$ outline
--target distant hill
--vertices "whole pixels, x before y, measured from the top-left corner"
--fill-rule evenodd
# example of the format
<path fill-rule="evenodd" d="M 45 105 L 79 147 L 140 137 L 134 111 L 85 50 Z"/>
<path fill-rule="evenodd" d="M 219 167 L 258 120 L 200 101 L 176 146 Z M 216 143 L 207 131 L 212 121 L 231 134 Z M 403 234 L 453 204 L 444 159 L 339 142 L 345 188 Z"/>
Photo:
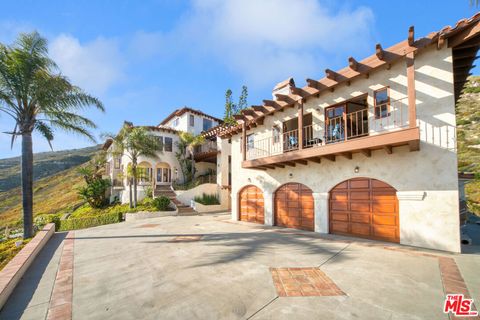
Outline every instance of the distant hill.
<path fill-rule="evenodd" d="M 53 175 L 57 173 L 84 163 L 90 160 L 94 153 L 99 150 L 99 145 L 85 148 L 59 151 L 38 153 L 34 154 L 34 180 L 36 180 Z M 13 157 L 15 158 L 0 159 L 0 192 L 7 191 L 12 189 L 21 185 L 20 174 L 20 157 Z"/>
<path fill-rule="evenodd" d="M 69 211 L 69 210 L 83 201 L 77 196 L 77 188 L 84 184 L 83 177 L 77 172 L 79 168 L 87 164 L 84 163 L 70 168 L 47 177 L 38 180 L 34 182 L 34 216 L 41 214 L 49 214 Z M 22 208 L 21 188 L 17 187 L 4 192 L 0 192 L 0 231 L 6 226 L 21 226 Z"/>

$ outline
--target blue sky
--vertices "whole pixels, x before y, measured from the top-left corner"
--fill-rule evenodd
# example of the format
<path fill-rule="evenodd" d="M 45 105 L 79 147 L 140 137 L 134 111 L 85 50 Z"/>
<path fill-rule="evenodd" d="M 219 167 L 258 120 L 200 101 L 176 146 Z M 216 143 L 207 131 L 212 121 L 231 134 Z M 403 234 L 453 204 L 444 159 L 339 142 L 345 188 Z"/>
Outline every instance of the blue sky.
<path fill-rule="evenodd" d="M 94 111 L 85 113 L 100 126 L 94 133 L 116 132 L 125 119 L 137 124 L 154 125 L 176 108 L 186 105 L 222 118 L 225 89 L 232 88 L 236 99 L 244 83 L 249 89 L 248 103 L 257 104 L 271 97 L 271 90 L 276 83 L 293 75 L 298 86 L 304 85 L 306 78 L 322 78 L 325 68 L 336 69 L 344 67 L 349 56 L 361 59 L 373 53 L 374 46 L 379 41 L 385 48 L 406 38 L 408 27 L 414 24 L 417 37 L 453 24 L 459 19 L 472 16 L 478 10 L 466 0 L 434 1 L 407 1 L 261 0 L 195 0 L 189 1 L 161 0 L 127 1 L 87 1 L 53 0 L 49 1 L 17 0 L 2 3 L 0 14 L 0 42 L 10 44 L 19 32 L 37 30 L 49 40 L 50 53 L 62 70 L 72 81 L 103 101 L 107 109 L 105 115 Z M 55 150 L 83 147 L 92 144 L 83 138 L 58 132 L 53 143 Z M 20 141 L 10 150 L 9 136 L 2 133 L 0 137 L 0 158 L 19 155 Z M 6 115 L 0 114 L 0 132 L 11 130 L 14 124 Z M 34 152 L 49 151 L 49 146 L 39 137 L 34 135 Z"/>

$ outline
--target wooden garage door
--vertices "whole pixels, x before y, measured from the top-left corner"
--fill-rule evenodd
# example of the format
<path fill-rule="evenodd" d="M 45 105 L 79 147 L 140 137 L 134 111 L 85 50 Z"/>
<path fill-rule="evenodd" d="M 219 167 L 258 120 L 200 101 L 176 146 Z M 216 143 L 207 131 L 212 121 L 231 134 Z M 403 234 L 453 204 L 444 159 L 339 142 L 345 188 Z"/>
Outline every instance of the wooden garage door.
<path fill-rule="evenodd" d="M 299 183 L 289 183 L 280 187 L 275 193 L 275 224 L 278 226 L 314 231 L 314 202 L 311 189 Z"/>
<path fill-rule="evenodd" d="M 378 180 L 365 178 L 355 178 L 341 183 L 332 189 L 330 193 L 329 207 L 329 217 L 330 233 L 360 237 L 393 242 L 399 242 L 399 224 L 398 201 L 396 195 L 396 190 L 389 185 Z"/>
<path fill-rule="evenodd" d="M 264 200 L 262 191 L 257 187 L 252 185 L 244 187 L 240 193 L 239 212 L 240 210 L 240 220 L 243 221 L 259 223 L 264 224 Z"/>

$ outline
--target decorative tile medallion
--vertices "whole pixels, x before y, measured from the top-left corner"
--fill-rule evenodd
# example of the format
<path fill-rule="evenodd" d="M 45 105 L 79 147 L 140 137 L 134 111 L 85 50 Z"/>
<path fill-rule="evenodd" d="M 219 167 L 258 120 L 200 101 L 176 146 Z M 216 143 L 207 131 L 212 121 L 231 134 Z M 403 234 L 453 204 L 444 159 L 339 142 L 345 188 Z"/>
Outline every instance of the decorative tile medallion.
<path fill-rule="evenodd" d="M 346 295 L 327 275 L 317 268 L 270 268 L 274 284 L 276 288 L 278 295 L 282 297 L 305 296 L 335 296 Z"/>

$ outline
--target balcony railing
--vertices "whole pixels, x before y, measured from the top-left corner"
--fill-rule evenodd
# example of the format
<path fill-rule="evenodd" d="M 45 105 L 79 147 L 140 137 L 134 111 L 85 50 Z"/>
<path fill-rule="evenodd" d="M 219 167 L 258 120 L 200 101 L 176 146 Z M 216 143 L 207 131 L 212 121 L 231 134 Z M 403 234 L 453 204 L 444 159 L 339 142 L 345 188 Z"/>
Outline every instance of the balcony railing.
<path fill-rule="evenodd" d="M 325 123 L 308 125 L 303 127 L 303 148 L 321 147 L 329 144 L 346 142 L 349 140 L 401 129 L 409 126 L 408 111 L 408 103 L 407 98 L 391 101 L 386 113 L 381 117 L 376 117 L 374 108 L 364 109 L 349 113 L 333 118 L 327 119 Z M 299 139 L 298 128 L 281 134 L 277 136 L 262 138 L 251 141 L 247 144 L 247 160 L 252 160 L 281 154 L 299 149 Z"/>
<path fill-rule="evenodd" d="M 217 146 L 216 141 L 207 140 L 201 145 L 195 147 L 195 154 L 199 154 L 212 152 L 216 152 L 217 150 Z"/>

